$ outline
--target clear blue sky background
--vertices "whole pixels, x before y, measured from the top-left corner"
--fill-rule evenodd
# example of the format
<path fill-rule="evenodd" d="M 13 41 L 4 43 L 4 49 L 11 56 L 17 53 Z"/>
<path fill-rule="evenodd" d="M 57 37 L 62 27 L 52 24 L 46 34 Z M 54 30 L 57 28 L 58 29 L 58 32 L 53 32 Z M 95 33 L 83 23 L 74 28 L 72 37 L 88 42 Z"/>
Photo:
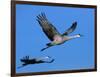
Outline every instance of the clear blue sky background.
<path fill-rule="evenodd" d="M 16 7 L 16 72 L 18 73 L 36 72 L 53 71 L 62 70 L 83 69 L 94 68 L 94 9 L 90 8 L 80 8 L 64 7 L 60 7 L 54 6 L 56 7 L 50 6 L 43 6 L 31 5 L 27 5 L 17 4 Z M 46 37 L 37 21 L 36 20 L 36 16 L 40 14 L 42 12 L 44 12 L 46 15 L 49 21 L 62 33 L 71 26 L 71 24 L 75 21 L 77 21 L 78 24 L 76 30 L 72 33 L 69 35 L 80 34 L 84 35 L 84 37 L 78 38 L 68 41 L 65 43 L 61 45 L 52 47 L 48 49 L 43 52 L 40 52 L 41 49 L 45 47 L 45 44 L 50 42 L 50 40 Z M 21 66 L 21 64 L 20 59 L 25 56 L 29 55 L 27 56 L 33 57 L 50 56 L 56 60 L 54 62 L 50 64 L 45 64 L 47 63 L 41 64 L 29 65 L 25 67 L 18 69 L 17 67 Z"/>

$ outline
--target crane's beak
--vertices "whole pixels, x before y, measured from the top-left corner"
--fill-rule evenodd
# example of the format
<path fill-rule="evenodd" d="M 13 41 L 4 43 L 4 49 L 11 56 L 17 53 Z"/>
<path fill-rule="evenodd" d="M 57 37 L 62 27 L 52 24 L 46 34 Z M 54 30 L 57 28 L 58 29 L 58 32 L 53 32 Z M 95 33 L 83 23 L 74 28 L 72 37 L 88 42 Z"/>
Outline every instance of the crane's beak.
<path fill-rule="evenodd" d="M 81 38 L 82 37 L 85 35 L 79 34 Z"/>

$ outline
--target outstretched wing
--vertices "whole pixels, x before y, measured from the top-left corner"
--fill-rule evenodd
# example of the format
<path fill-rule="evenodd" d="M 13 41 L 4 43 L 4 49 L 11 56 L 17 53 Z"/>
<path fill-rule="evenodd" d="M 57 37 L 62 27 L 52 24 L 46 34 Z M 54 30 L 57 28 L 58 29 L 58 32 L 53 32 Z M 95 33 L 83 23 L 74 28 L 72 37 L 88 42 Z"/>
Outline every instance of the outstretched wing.
<path fill-rule="evenodd" d="M 61 35 L 67 35 L 74 31 L 76 29 L 77 23 L 78 22 L 74 22 L 70 28 L 68 29 L 66 30 L 68 31 L 64 31 L 66 32 Z"/>
<path fill-rule="evenodd" d="M 47 16 L 43 13 L 41 13 L 41 14 L 37 16 L 37 20 L 40 25 L 41 26 L 43 31 L 50 40 L 53 41 L 53 37 L 58 34 L 60 34 L 54 26 L 50 23 L 46 17 Z"/>

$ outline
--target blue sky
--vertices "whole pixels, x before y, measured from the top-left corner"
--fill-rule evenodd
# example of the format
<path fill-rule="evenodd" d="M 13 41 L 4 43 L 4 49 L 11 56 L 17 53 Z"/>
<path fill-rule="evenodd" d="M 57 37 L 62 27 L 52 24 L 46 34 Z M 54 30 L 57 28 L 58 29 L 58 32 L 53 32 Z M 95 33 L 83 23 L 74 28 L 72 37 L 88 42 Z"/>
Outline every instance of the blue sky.
<path fill-rule="evenodd" d="M 54 6 L 56 7 L 50 6 L 43 6 L 35 5 L 17 4 L 16 7 L 16 71 L 17 73 L 34 72 L 39 72 L 59 70 L 68 70 L 92 68 L 94 68 L 94 9 L 92 8 L 78 8 L 66 7 L 62 7 Z M 61 45 L 52 47 L 42 52 L 39 51 L 46 46 L 45 44 L 50 42 L 50 41 L 43 32 L 40 26 L 36 20 L 36 16 L 40 14 L 42 13 L 40 12 L 44 12 L 46 15 L 48 19 L 57 29 L 60 33 L 62 33 L 70 27 L 74 21 L 77 21 L 77 26 L 76 30 L 72 33 L 69 35 L 81 34 L 85 36 L 83 37 L 78 38 L 68 41 Z M 29 65 L 25 67 L 18 69 L 17 68 L 18 67 L 21 65 L 20 59 L 25 56 L 29 55 L 27 56 L 33 57 L 50 56 L 56 60 L 54 62 L 50 64 L 45 64 L 47 63 L 41 64 Z"/>

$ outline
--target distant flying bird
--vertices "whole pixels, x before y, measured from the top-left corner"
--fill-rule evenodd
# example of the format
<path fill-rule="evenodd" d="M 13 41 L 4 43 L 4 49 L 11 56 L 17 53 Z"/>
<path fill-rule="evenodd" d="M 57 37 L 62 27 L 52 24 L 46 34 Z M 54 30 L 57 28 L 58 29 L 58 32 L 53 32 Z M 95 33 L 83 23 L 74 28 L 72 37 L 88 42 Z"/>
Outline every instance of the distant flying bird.
<path fill-rule="evenodd" d="M 31 58 L 30 60 L 29 56 L 26 56 L 21 59 L 19 60 L 22 62 L 22 66 L 17 67 L 19 68 L 24 67 L 24 66 L 32 64 L 37 64 L 46 63 L 50 63 L 54 62 L 54 58 L 53 60 L 50 56 L 41 57 L 37 58 Z"/>
<path fill-rule="evenodd" d="M 37 16 L 37 20 L 40 25 L 41 26 L 43 31 L 46 35 L 52 42 L 46 44 L 47 47 L 46 47 L 40 50 L 42 51 L 46 49 L 56 45 L 60 45 L 64 43 L 69 40 L 80 37 L 82 35 L 78 34 L 72 36 L 68 36 L 68 34 L 72 33 L 76 28 L 77 24 L 77 22 L 73 22 L 71 27 L 68 29 L 62 34 L 60 34 L 56 28 L 49 22 L 45 14 L 43 13 L 42 13 Z"/>

